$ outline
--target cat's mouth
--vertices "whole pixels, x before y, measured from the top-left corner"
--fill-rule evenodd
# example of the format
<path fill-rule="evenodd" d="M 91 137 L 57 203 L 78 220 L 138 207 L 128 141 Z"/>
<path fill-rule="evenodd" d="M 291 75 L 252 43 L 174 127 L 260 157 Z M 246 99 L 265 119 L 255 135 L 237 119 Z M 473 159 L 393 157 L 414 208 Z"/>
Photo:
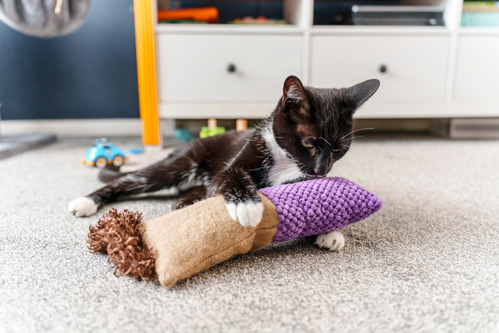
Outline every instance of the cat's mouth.
<path fill-rule="evenodd" d="M 300 165 L 300 168 L 303 175 L 304 175 L 308 178 L 316 179 L 318 178 L 322 178 L 326 177 L 327 173 L 321 174 L 316 173 L 313 169 L 308 167 L 305 165 Z"/>
<path fill-rule="evenodd" d="M 313 174 L 305 173 L 306 176 L 310 178 L 323 178 L 327 175 L 324 174 L 324 175 Z"/>

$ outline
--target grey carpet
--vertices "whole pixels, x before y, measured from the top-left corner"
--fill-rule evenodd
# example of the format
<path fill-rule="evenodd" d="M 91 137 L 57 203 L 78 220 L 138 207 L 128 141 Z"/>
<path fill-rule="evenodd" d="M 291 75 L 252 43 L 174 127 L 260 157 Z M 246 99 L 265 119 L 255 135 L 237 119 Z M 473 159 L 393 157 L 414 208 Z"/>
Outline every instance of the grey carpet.
<path fill-rule="evenodd" d="M 358 139 L 349 154 L 335 166 L 333 174 L 346 177 L 362 185 L 384 200 L 384 208 L 369 219 L 343 229 L 347 242 L 343 252 L 333 253 L 317 249 L 301 240 L 269 247 L 228 261 L 171 288 L 160 287 L 157 283 L 136 282 L 126 277 L 115 278 L 105 256 L 90 254 L 86 248 L 87 227 L 96 221 L 97 217 L 77 219 L 65 211 L 67 202 L 98 187 L 95 169 L 81 165 L 80 161 L 93 140 L 67 139 L 50 146 L 0 161 L 0 332 L 13 332 L 273 332 L 497 332 L 499 328 L 499 141 L 450 141 L 431 138 L 396 138 Z M 148 219 L 170 210 L 169 202 L 158 198 L 117 203 L 112 207 L 142 210 Z M 125 149 L 139 144 L 138 140 L 114 140 L 114 144 Z M 99 211 L 102 215 L 111 205 Z"/>

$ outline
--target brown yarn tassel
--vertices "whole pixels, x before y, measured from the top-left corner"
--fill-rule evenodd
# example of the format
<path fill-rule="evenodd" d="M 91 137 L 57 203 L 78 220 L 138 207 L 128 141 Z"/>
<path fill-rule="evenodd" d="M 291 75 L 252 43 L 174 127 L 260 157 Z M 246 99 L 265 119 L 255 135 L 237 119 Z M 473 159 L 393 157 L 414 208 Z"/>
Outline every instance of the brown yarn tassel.
<path fill-rule="evenodd" d="M 125 210 L 120 212 L 113 208 L 97 221 L 97 226 L 89 226 L 90 230 L 87 241 L 89 245 L 88 247 L 91 253 L 103 252 L 109 254 L 108 262 L 115 265 L 114 273 L 116 276 L 121 275 L 126 275 L 138 280 L 143 280 L 148 281 L 157 279 L 157 275 L 155 269 L 155 262 L 154 251 L 146 246 L 143 241 L 139 229 L 142 219 L 142 213 Z"/>

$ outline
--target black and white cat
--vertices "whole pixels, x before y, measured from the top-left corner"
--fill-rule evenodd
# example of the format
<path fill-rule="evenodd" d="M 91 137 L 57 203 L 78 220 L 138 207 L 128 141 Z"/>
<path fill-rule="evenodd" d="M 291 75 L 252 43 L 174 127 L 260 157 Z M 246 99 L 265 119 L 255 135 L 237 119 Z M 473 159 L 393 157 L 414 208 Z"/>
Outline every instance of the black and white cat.
<path fill-rule="evenodd" d="M 239 132 L 232 131 L 213 137 L 194 141 L 186 148 L 176 150 L 164 160 L 138 171 L 127 173 L 113 172 L 107 185 L 88 195 L 71 201 L 68 206 L 69 211 L 79 217 L 94 215 L 99 208 L 124 196 L 168 189 L 179 196 L 172 209 L 181 208 L 203 198 L 218 194 L 223 195 L 228 210 L 232 218 L 243 226 L 256 226 L 262 217 L 263 206 L 257 192 L 259 188 L 326 176 L 334 163 L 344 156 L 349 149 L 352 138 L 352 117 L 354 112 L 377 91 L 380 83 L 374 79 L 363 82 L 349 88 L 335 89 L 321 89 L 304 87 L 298 77 L 290 76 L 284 82 L 283 95 L 271 116 L 258 129 Z M 313 238 L 317 246 L 339 251 L 344 245 L 344 239 L 341 233 L 333 232 Z"/>

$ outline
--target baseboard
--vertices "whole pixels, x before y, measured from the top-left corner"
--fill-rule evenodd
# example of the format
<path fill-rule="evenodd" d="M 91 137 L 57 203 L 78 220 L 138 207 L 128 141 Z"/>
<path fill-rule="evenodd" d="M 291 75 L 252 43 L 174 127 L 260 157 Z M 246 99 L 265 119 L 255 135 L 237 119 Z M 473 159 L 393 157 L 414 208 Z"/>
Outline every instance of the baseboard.
<path fill-rule="evenodd" d="M 432 124 L 432 133 L 438 136 L 451 138 L 452 139 L 499 139 L 499 119 L 495 118 L 490 118 L 488 119 L 446 119 L 434 120 Z"/>
<path fill-rule="evenodd" d="M 142 124 L 140 118 L 117 118 L 113 119 L 72 119 L 50 120 L 2 120 L 0 123 L 0 134 L 5 136 L 10 135 L 20 135 L 34 133 L 52 133 L 60 137 L 101 137 L 124 136 L 140 136 L 142 132 Z"/>

